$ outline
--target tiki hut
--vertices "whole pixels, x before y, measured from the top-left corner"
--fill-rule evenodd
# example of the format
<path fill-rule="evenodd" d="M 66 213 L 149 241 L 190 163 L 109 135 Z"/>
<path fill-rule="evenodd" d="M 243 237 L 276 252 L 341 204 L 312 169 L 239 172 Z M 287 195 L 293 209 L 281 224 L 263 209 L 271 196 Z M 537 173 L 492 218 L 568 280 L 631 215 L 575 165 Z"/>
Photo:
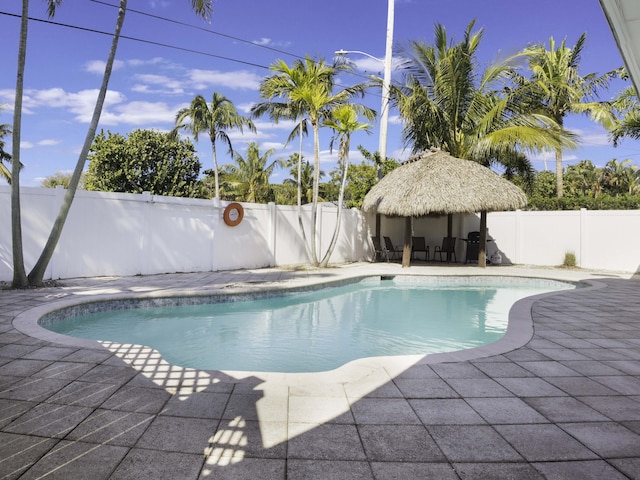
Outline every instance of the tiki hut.
<path fill-rule="evenodd" d="M 472 213 L 481 212 L 479 266 L 484 267 L 486 263 L 486 212 L 512 210 L 525 206 L 527 202 L 526 197 L 522 190 L 510 182 L 502 178 L 490 169 L 472 161 L 455 158 L 445 152 L 436 149 L 432 149 L 413 157 L 380 180 L 365 197 L 362 208 L 366 212 L 394 216 L 406 217 L 402 267 L 409 266 L 411 250 L 411 217 L 460 213 Z"/>

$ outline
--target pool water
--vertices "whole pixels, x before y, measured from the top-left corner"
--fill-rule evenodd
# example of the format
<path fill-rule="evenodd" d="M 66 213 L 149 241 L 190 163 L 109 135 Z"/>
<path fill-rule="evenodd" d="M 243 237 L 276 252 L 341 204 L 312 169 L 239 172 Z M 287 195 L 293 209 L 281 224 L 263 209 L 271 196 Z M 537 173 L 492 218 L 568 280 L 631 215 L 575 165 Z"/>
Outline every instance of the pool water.
<path fill-rule="evenodd" d="M 534 282 L 508 282 L 504 285 L 442 284 L 380 280 L 254 300 L 179 306 L 128 309 L 94 313 L 61 319 L 48 323 L 45 327 L 56 332 L 82 338 L 144 345 L 157 349 L 167 361 L 175 365 L 200 369 L 285 372 L 314 372 L 332 370 L 350 361 L 364 357 L 437 353 L 465 349 L 491 343 L 502 337 L 506 330 L 509 310 L 516 301 L 524 297 L 575 286 L 557 282 L 541 285 Z"/>

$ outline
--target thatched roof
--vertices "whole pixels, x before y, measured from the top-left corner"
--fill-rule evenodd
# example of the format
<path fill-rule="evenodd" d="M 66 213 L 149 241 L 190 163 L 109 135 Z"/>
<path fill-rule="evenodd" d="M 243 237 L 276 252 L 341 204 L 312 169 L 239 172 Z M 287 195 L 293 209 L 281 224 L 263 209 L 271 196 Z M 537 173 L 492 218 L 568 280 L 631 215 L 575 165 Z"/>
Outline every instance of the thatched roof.
<path fill-rule="evenodd" d="M 382 178 L 366 195 L 362 207 L 364 211 L 391 216 L 422 216 L 430 214 L 469 213 L 484 211 L 505 211 L 524 207 L 527 202 L 526 197 L 522 190 L 510 182 L 502 178 L 491 170 L 475 162 L 456 158 L 442 151 L 433 149 L 414 157 Z"/>

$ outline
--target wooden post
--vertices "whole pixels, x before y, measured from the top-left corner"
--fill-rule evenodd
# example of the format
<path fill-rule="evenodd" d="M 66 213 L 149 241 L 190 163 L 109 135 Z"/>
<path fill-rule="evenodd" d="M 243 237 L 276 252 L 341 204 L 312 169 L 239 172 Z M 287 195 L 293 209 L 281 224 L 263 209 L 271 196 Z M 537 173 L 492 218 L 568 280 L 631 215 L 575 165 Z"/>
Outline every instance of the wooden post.
<path fill-rule="evenodd" d="M 480 215 L 480 235 L 479 242 L 478 265 L 481 268 L 486 268 L 486 255 L 487 233 L 487 211 L 482 211 Z"/>
<path fill-rule="evenodd" d="M 453 214 L 449 213 L 447 216 L 447 237 L 451 238 L 452 236 L 453 224 Z M 451 252 L 447 251 L 446 255 L 447 263 L 450 263 L 451 259 Z"/>
<path fill-rule="evenodd" d="M 402 262 L 402 267 L 404 268 L 410 266 L 411 255 L 412 245 L 412 217 L 405 217 L 405 225 L 404 244 Z"/>

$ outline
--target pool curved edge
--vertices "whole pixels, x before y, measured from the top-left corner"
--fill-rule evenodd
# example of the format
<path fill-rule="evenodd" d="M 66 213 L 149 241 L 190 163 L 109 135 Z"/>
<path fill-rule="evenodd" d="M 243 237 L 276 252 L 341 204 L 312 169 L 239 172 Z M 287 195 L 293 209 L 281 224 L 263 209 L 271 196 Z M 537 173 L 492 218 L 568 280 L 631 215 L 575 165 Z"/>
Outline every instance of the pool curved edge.
<path fill-rule="evenodd" d="M 393 376 L 415 365 L 468 361 L 504 354 L 526 345 L 533 336 L 534 330 L 532 315 L 532 307 L 537 300 L 551 296 L 567 294 L 576 290 L 564 290 L 544 293 L 524 298 L 516 302 L 510 309 L 506 333 L 498 340 L 489 344 L 468 349 L 423 355 L 407 355 L 370 357 L 353 360 L 333 370 L 321 372 L 288 373 L 274 372 L 221 371 L 227 377 L 240 381 L 249 377 L 284 383 L 296 383 L 302 380 L 324 383 L 348 382 L 365 376 L 375 369 L 384 368 Z M 113 295 L 95 295 L 69 298 L 38 306 L 25 311 L 16 316 L 12 325 L 22 333 L 41 340 L 69 347 L 111 351 L 131 366 L 145 374 L 144 368 L 137 368 L 135 361 L 127 361 L 128 352 L 135 351 L 137 357 L 144 356 L 143 366 L 149 364 L 149 359 L 154 358 L 154 365 L 161 363 L 174 371 L 212 373 L 216 371 L 201 370 L 173 365 L 166 361 L 156 349 L 142 345 L 124 345 L 74 337 L 56 333 L 41 326 L 38 322 L 48 314 L 89 303 L 162 298 L 182 296 L 201 296 L 245 294 L 256 294 L 256 289 L 235 289 L 231 291 L 218 291 L 205 294 L 176 289 L 172 291 L 165 290 L 160 293 L 133 293 Z M 268 288 L 269 292 L 296 292 L 302 290 L 331 287 L 346 282 L 353 282 L 376 276 L 375 274 L 351 276 L 338 281 L 320 282 L 286 288 Z M 585 285 L 580 291 L 605 288 L 605 283 L 590 279 L 585 279 L 575 282 Z M 557 280 L 550 278 L 544 280 Z"/>

